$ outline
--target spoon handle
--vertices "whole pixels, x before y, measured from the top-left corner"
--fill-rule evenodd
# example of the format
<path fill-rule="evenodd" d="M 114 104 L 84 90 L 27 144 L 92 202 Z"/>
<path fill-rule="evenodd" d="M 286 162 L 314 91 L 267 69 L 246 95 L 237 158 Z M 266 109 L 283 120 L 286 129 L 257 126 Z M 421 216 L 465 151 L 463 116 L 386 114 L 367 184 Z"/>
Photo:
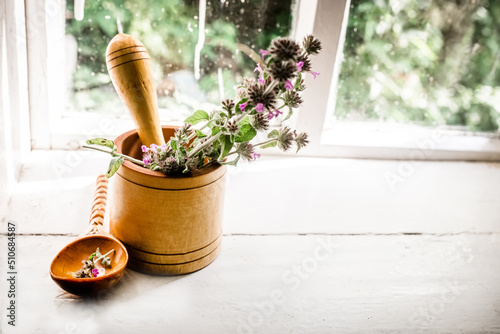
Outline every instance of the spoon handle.
<path fill-rule="evenodd" d="M 96 189 L 94 195 L 94 199 L 90 217 L 90 222 L 89 230 L 85 233 L 86 235 L 95 234 L 103 234 L 104 232 L 102 229 L 105 213 L 107 201 L 107 197 L 108 179 L 103 175 L 98 175 L 96 182 Z"/>

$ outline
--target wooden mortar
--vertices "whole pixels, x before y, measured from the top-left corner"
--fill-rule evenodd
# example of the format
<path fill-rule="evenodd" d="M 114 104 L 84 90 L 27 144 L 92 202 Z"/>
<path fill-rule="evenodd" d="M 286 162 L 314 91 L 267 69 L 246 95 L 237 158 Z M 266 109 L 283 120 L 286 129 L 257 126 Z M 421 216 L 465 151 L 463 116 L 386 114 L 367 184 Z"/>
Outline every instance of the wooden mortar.
<path fill-rule="evenodd" d="M 129 253 L 129 267 L 143 273 L 162 275 L 176 275 L 190 273 L 203 268 L 212 262 L 218 255 L 222 236 L 222 219 L 224 204 L 226 166 L 213 165 L 186 175 L 167 176 L 160 172 L 153 171 L 126 161 L 111 179 L 110 191 L 110 232 L 125 245 Z M 136 131 L 132 130 L 119 136 L 115 141 L 117 151 L 142 160 L 141 141 Z M 163 134 L 166 140 L 174 135 L 175 127 L 162 126 Z"/>

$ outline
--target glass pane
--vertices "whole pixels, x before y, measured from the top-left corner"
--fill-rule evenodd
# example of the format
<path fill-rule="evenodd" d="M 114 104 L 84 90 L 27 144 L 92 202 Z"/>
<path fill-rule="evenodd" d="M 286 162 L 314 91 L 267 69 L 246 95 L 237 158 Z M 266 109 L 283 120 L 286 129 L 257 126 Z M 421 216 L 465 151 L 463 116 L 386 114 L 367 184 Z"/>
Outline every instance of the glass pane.
<path fill-rule="evenodd" d="M 361 121 L 377 120 L 385 122 L 410 123 L 428 126 L 443 126 L 476 131 L 497 131 L 500 120 L 500 1 L 424 0 L 352 0 L 338 86 L 338 92 L 334 118 L 338 120 Z"/>
<path fill-rule="evenodd" d="M 66 20 L 66 55 L 68 100 L 66 110 L 105 113 L 119 116 L 127 114 L 113 87 L 106 69 L 105 52 L 108 43 L 117 32 L 120 24 L 123 28 L 123 32 L 139 38 L 147 48 L 152 58 L 161 120 L 182 120 L 196 108 L 214 109 L 224 98 L 234 98 L 233 86 L 242 81 L 243 76 L 253 76 L 254 62 L 249 58 L 249 54 L 267 46 L 274 37 L 289 34 L 292 22 L 292 0 L 280 1 L 251 1 L 247 0 L 215 1 L 206 1 L 204 43 L 199 56 L 199 79 L 195 75 L 195 49 L 199 36 L 199 1 L 189 0 L 150 0 L 146 1 L 124 0 L 85 1 L 85 18 L 80 22 L 73 18 L 73 1 L 67 1 Z"/>

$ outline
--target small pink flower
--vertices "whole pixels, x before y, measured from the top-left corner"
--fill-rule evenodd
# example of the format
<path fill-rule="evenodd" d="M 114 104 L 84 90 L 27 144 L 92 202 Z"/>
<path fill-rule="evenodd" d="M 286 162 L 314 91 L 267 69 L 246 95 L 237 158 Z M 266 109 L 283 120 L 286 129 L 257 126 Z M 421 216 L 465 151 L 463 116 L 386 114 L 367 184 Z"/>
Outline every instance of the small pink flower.
<path fill-rule="evenodd" d="M 261 49 L 260 49 L 259 53 L 263 54 L 262 55 L 262 59 L 264 59 L 264 58 L 268 53 L 269 55 L 269 51 Z"/>
<path fill-rule="evenodd" d="M 285 87 L 286 90 L 290 90 L 294 88 L 293 87 L 292 83 L 288 80 L 286 80 Z"/>
<path fill-rule="evenodd" d="M 255 106 L 256 111 L 260 113 L 264 111 L 264 107 L 263 103 L 257 103 L 256 108 Z"/>
<path fill-rule="evenodd" d="M 92 275 L 93 277 L 97 277 L 99 273 L 99 270 L 97 268 L 93 268 L 95 269 L 92 269 Z"/>
<path fill-rule="evenodd" d="M 275 116 L 272 111 L 269 111 L 268 116 L 267 114 L 267 119 L 270 120 Z"/>
<path fill-rule="evenodd" d="M 301 61 L 296 64 L 296 65 L 299 72 L 303 71 L 302 70 L 302 66 L 303 68 L 304 63 L 305 62 Z"/>
<path fill-rule="evenodd" d="M 144 152 L 145 153 L 149 151 L 149 149 L 144 145 L 141 146 L 142 152 Z"/>
<path fill-rule="evenodd" d="M 151 159 L 149 155 L 145 156 L 143 159 L 143 163 L 147 165 L 151 163 Z"/>
<path fill-rule="evenodd" d="M 166 144 L 162 144 L 161 147 L 161 149 L 165 151 L 167 149 L 167 145 Z"/>
<path fill-rule="evenodd" d="M 254 72 L 257 71 L 261 74 L 263 73 L 263 71 L 260 65 L 260 63 L 257 63 L 257 66 L 254 70 Z"/>
<path fill-rule="evenodd" d="M 282 112 L 278 109 L 276 109 L 274 110 L 276 114 L 274 115 L 277 117 L 282 114 L 284 113 Z"/>
<path fill-rule="evenodd" d="M 261 154 L 255 153 L 253 153 L 253 158 L 254 162 L 256 159 L 261 157 Z"/>
<path fill-rule="evenodd" d="M 244 112 L 245 109 L 248 104 L 249 103 L 241 103 L 243 104 L 239 104 L 239 107 L 242 112 Z"/>
<path fill-rule="evenodd" d="M 262 78 L 258 78 L 258 82 L 261 84 L 265 84 L 266 80 Z"/>
<path fill-rule="evenodd" d="M 151 150 L 157 150 L 158 148 L 159 147 L 155 144 L 151 144 L 150 147 Z"/>
<path fill-rule="evenodd" d="M 313 76 L 315 80 L 317 78 L 315 77 L 321 74 L 319 72 L 309 71 L 309 74 L 310 72 Z"/>

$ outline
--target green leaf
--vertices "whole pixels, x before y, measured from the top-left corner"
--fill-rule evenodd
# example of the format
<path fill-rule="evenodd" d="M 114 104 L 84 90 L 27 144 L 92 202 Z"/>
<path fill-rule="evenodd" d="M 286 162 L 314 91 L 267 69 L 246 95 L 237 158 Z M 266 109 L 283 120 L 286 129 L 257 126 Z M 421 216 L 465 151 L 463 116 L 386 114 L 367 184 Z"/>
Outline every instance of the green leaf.
<path fill-rule="evenodd" d="M 245 116 L 239 123 L 238 121 L 238 125 L 241 127 L 246 124 L 249 124 L 250 122 L 250 118 L 249 116 Z"/>
<path fill-rule="evenodd" d="M 262 149 L 273 147 L 276 147 L 277 145 L 277 141 L 276 141 L 269 143 L 265 145 L 260 146 L 261 150 Z"/>
<path fill-rule="evenodd" d="M 221 128 L 219 127 L 213 127 L 212 132 L 212 136 L 214 136 L 221 131 Z"/>
<path fill-rule="evenodd" d="M 204 120 L 208 120 L 209 119 L 209 115 L 206 111 L 202 110 L 197 110 L 190 116 L 183 121 L 186 123 L 188 123 L 194 125 Z"/>
<path fill-rule="evenodd" d="M 236 166 L 240 158 L 240 155 L 238 155 L 237 158 L 229 162 L 219 162 L 219 164 L 224 165 L 229 165 Z"/>
<path fill-rule="evenodd" d="M 96 253 L 95 252 L 93 253 L 89 256 L 89 261 L 92 261 L 95 256 L 96 256 Z"/>
<path fill-rule="evenodd" d="M 169 141 L 171 148 L 175 151 L 177 151 L 178 143 L 178 141 L 174 139 L 172 139 Z"/>
<path fill-rule="evenodd" d="M 201 131 L 197 129 L 195 131 L 198 138 L 200 139 L 206 137 L 208 136 Z"/>
<path fill-rule="evenodd" d="M 256 136 L 257 132 L 250 124 L 246 124 L 242 126 L 241 125 L 240 132 L 241 134 L 237 136 L 236 137 L 235 142 L 247 142 L 251 140 Z"/>
<path fill-rule="evenodd" d="M 113 150 L 115 150 L 115 146 L 113 141 L 103 138 L 94 138 L 96 139 L 91 139 L 86 141 L 87 144 L 91 144 L 108 147 L 109 148 Z"/>
<path fill-rule="evenodd" d="M 269 133 L 267 137 L 270 138 L 274 138 L 278 137 L 279 133 L 280 132 L 276 129 L 273 130 Z"/>
<path fill-rule="evenodd" d="M 179 146 L 179 151 L 182 155 L 187 156 L 187 151 L 185 147 L 183 146 Z"/>
<path fill-rule="evenodd" d="M 293 115 L 293 111 L 292 108 L 289 107 L 289 113 L 287 115 L 282 121 L 283 122 L 287 120 Z"/>
<path fill-rule="evenodd" d="M 122 156 L 118 156 L 120 157 L 113 157 L 110 162 L 108 170 L 106 174 L 106 177 L 109 178 L 114 175 L 123 163 L 124 161 L 124 157 Z"/>
<path fill-rule="evenodd" d="M 299 72 L 298 76 L 295 82 L 294 88 L 297 89 L 299 86 L 302 80 L 302 73 Z"/>
<path fill-rule="evenodd" d="M 218 161 L 222 161 L 225 158 L 232 148 L 234 144 L 234 142 L 230 139 L 232 139 L 230 135 L 221 135 L 220 139 L 219 140 L 221 144 L 221 151 Z"/>

